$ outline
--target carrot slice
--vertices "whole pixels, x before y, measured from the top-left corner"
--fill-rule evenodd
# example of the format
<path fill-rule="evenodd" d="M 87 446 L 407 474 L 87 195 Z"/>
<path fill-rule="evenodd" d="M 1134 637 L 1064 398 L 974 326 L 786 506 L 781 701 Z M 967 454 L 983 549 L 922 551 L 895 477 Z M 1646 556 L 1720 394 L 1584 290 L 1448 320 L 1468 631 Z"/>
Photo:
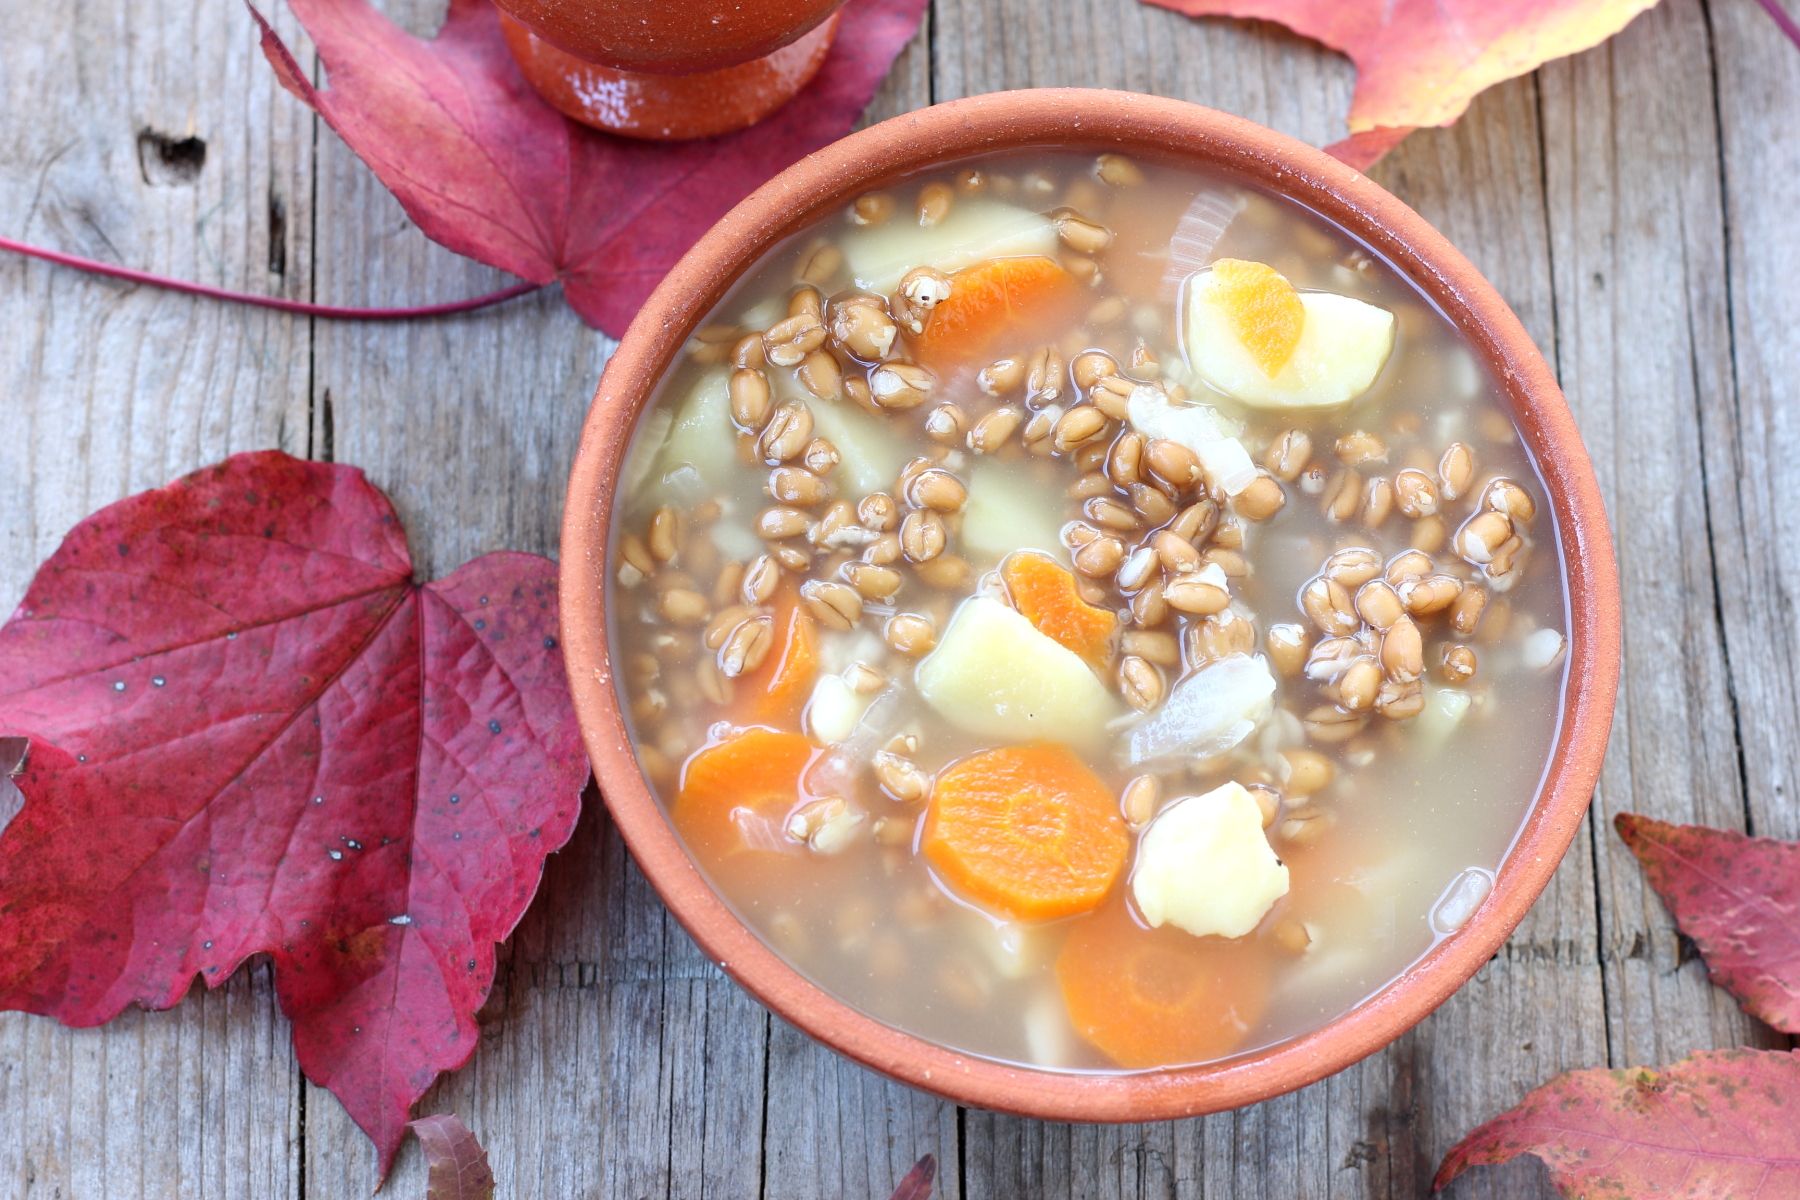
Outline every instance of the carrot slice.
<path fill-rule="evenodd" d="M 1264 263 L 1223 258 L 1212 265 L 1214 298 L 1230 317 L 1234 333 L 1266 376 L 1274 378 L 1291 358 L 1299 342 L 1305 319 L 1305 310 L 1297 290 L 1283 275 Z"/>
<path fill-rule="evenodd" d="M 1092 663 L 1103 663 L 1109 655 L 1117 621 L 1114 613 L 1088 603 L 1081 597 L 1075 576 L 1049 556 L 1024 550 L 1010 555 L 1001 566 L 1001 576 L 1014 607 L 1040 631 Z"/>
<path fill-rule="evenodd" d="M 1010 918 L 1037 920 L 1067 916 L 1093 909 L 1105 898 L 1123 869 L 1130 841 L 1111 790 L 1071 752 L 1056 744 L 1039 743 L 975 753 L 940 772 L 932 791 L 921 846 L 928 861 L 948 884 L 980 905 Z"/>
<path fill-rule="evenodd" d="M 1088 1042 L 1122 1068 L 1137 1069 L 1202 1062 L 1222 1057 L 1240 1049 L 1264 1010 L 1268 994 L 1267 959 L 1261 950 L 1227 939 L 1197 938 L 1170 927 L 1150 931 L 1136 924 L 1122 900 L 1073 925 L 1054 968 L 1072 1026 Z"/>
<path fill-rule="evenodd" d="M 789 814 L 801 799 L 801 779 L 815 751 L 810 742 L 800 734 L 751 726 L 699 749 L 684 763 L 679 791 L 669 810 L 676 828 L 701 860 L 711 867 L 740 854 L 783 853 L 800 848 L 783 831 Z"/>
<path fill-rule="evenodd" d="M 1017 327 L 1052 322 L 1063 309 L 1072 308 L 1081 295 L 1077 284 L 1061 265 L 1046 256 L 1025 256 L 989 260 L 955 273 L 951 278 L 951 295 L 936 306 L 921 336 L 915 342 L 917 355 L 924 364 L 940 369 L 970 362 L 989 354 L 1003 335 Z"/>
<path fill-rule="evenodd" d="M 814 684 L 818 669 L 817 624 L 804 608 L 793 588 L 784 587 L 774 600 L 774 642 L 761 666 L 741 677 L 736 690 L 738 718 L 747 723 L 791 724 L 798 719 Z"/>

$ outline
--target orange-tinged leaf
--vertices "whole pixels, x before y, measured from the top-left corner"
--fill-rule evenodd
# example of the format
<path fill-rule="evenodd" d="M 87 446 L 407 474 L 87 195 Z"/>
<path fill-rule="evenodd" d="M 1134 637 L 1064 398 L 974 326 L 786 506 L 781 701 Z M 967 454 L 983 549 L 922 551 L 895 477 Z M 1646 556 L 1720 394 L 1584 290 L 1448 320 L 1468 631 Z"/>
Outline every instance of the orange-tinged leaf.
<path fill-rule="evenodd" d="M 1434 1178 L 1433 1189 L 1442 1189 L 1473 1166 L 1503 1163 L 1525 1153 L 1544 1162 L 1559 1193 L 1574 1200 L 1696 1200 L 1726 1197 L 1769 1200 L 1800 1195 L 1800 1152 L 1793 1133 L 1796 1103 L 1800 1103 L 1800 1053 L 1785 1051 L 1728 1050 L 1699 1052 L 1664 1069 L 1571 1070 L 1530 1093 L 1519 1105 L 1479 1127 L 1447 1154 Z"/>
<path fill-rule="evenodd" d="M 1264 263 L 1234 259 L 1221 259 L 1214 263 L 1212 271 L 1215 282 L 1212 296 L 1229 316 L 1234 333 L 1266 376 L 1274 378 L 1291 358 L 1299 342 L 1305 319 L 1305 310 L 1297 291 L 1285 277 Z"/>
<path fill-rule="evenodd" d="M 1634 17 L 1654 7 L 1656 0 L 1389 0 L 1381 4 L 1340 0 L 1145 0 L 1193 16 L 1222 16 L 1275 22 L 1350 57 L 1358 72 L 1348 123 L 1352 137 L 1327 149 L 1359 169 L 1370 165 L 1415 127 L 1448 125 L 1461 116 L 1475 96 L 1492 85 L 1529 72 L 1545 62 L 1591 48 L 1622 30 Z"/>
<path fill-rule="evenodd" d="M 1095 664 L 1106 659 L 1118 621 L 1112 612 L 1090 604 L 1081 597 L 1074 575 L 1045 554 L 1023 550 L 1008 557 L 1000 572 L 1014 607 L 1042 633 Z"/>

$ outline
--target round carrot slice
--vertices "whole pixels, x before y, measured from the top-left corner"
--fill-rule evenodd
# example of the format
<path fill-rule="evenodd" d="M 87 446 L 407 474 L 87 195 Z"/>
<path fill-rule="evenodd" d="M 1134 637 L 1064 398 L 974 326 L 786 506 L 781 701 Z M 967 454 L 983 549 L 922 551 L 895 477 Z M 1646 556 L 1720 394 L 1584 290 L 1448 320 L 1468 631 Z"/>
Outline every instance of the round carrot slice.
<path fill-rule="evenodd" d="M 1212 265 L 1216 300 L 1229 315 L 1234 333 L 1266 376 L 1274 378 L 1289 361 L 1299 343 L 1305 319 L 1305 309 L 1295 287 L 1283 276 L 1265 263 L 1223 258 Z"/>
<path fill-rule="evenodd" d="M 789 853 L 801 847 L 784 833 L 788 816 L 801 799 L 801 779 L 814 754 L 814 746 L 801 734 L 754 727 L 743 729 L 698 750 L 684 763 L 679 791 L 671 807 L 671 817 L 679 833 L 702 862 L 713 867 L 739 854 Z"/>
<path fill-rule="evenodd" d="M 1012 919 L 1039 920 L 1068 916 L 1095 908 L 1112 888 L 1125 863 L 1130 841 L 1113 793 L 1081 760 L 1060 745 L 1041 743 L 975 753 L 941 771 L 932 789 L 921 845 L 927 860 L 947 883 L 979 905 Z"/>
<path fill-rule="evenodd" d="M 1268 987 L 1265 954 L 1241 941 L 1194 937 L 1168 926 L 1154 931 L 1137 925 L 1121 899 L 1073 926 L 1058 957 L 1055 968 L 1069 1018 L 1078 1034 L 1121 1068 L 1140 1069 L 1204 1062 L 1226 1056 L 1243 1047 L 1249 1033 L 1265 1009 Z"/>
<path fill-rule="evenodd" d="M 760 722 L 786 726 L 797 720 L 809 696 L 818 672 L 817 623 L 804 608 L 793 588 L 784 587 L 774 600 L 774 642 L 759 668 L 740 677 L 734 693 L 737 718 L 747 723 Z"/>
<path fill-rule="evenodd" d="M 1065 308 L 1072 308 L 1080 296 L 1080 289 L 1065 269 L 1050 257 L 1025 256 L 988 260 L 951 275 L 951 296 L 937 304 L 915 345 L 918 358 L 928 366 L 940 368 L 968 363 L 989 354 L 1002 336 L 1015 328 L 1054 321 Z"/>
<path fill-rule="evenodd" d="M 1109 654 L 1117 620 L 1113 612 L 1091 605 L 1081 597 L 1075 576 L 1047 555 L 1026 551 L 1011 554 L 1002 565 L 1000 574 L 1015 608 L 1044 634 L 1093 663 L 1103 663 Z"/>

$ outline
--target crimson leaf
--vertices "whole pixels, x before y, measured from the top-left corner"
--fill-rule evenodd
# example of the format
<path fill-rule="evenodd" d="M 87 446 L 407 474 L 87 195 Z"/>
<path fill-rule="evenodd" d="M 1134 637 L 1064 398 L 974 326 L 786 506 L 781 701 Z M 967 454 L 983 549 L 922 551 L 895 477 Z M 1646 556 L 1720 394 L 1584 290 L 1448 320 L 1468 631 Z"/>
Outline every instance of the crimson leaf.
<path fill-rule="evenodd" d="M 50 1015 L 72 1026 L 105 1023 L 131 1003 L 159 1010 L 179 1002 L 197 974 L 216 987 L 252 954 L 268 953 L 303 1071 L 333 1092 L 378 1147 L 384 1173 L 404 1133 L 408 1109 L 441 1071 L 462 1065 L 476 1045 L 475 1014 L 493 982 L 495 943 L 508 935 L 536 891 L 545 857 L 569 838 L 587 771 L 556 645 L 556 577 L 550 561 L 516 552 L 485 555 L 432 584 L 416 586 L 402 528 L 389 502 L 356 470 L 267 452 L 246 454 L 103 509 L 78 525 L 36 575 L 16 614 L 0 631 L 0 733 L 31 736 L 22 810 L 0 836 L 0 1007 Z"/>
<path fill-rule="evenodd" d="M 1714 982 L 1730 991 L 1750 1014 L 1782 1031 L 1800 1034 L 1800 843 L 1748 837 L 1734 832 L 1668 823 L 1624 812 L 1615 818 L 1615 829 L 1640 862 L 1649 881 L 1681 929 L 1699 948 Z"/>

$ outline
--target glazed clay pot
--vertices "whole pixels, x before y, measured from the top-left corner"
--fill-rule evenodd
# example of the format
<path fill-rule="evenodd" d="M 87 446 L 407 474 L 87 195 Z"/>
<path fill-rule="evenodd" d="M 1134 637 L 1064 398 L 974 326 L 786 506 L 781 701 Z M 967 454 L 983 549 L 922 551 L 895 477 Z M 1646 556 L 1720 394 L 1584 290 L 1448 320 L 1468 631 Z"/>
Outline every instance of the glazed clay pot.
<path fill-rule="evenodd" d="M 711 136 L 747 127 L 781 106 L 809 82 L 829 53 L 843 0 L 699 0 L 675 4 L 662 0 L 496 0 L 507 45 L 533 88 L 568 116 L 608 132 L 663 141 Z"/>
<path fill-rule="evenodd" d="M 561 575 L 563 646 L 579 719 L 610 812 L 645 875 L 703 949 L 766 1006 L 843 1054 L 890 1076 L 965 1104 L 1056 1120 L 1140 1121 L 1190 1116 L 1257 1102 L 1316 1081 L 1382 1048 L 1429 1014 L 1496 952 L 1549 880 L 1579 827 L 1600 771 L 1614 704 L 1620 658 L 1620 608 L 1613 546 L 1591 464 L 1553 374 L 1514 315 L 1470 263 L 1418 215 L 1364 176 L 1313 148 L 1234 117 L 1180 102 L 1111 91 L 1041 90 L 988 95 L 911 113 L 855 134 L 798 163 L 740 203 L 676 265 L 634 320 L 600 381 L 575 458 L 564 516 Z M 630 747 L 608 643 L 606 583 L 614 493 L 632 427 L 688 336 L 730 285 L 777 241 L 895 178 L 973 154 L 1034 146 L 1104 151 L 1195 167 L 1293 198 L 1350 231 L 1424 291 L 1458 329 L 1498 383 L 1544 478 L 1565 568 L 1571 633 L 1564 710 L 1543 787 L 1486 900 L 1466 924 L 1372 997 L 1312 1033 L 1216 1063 L 1135 1073 L 1062 1073 L 1004 1064 L 948 1050 L 887 1026 L 834 999 L 788 966 L 733 915 L 688 857 L 639 771 Z"/>

